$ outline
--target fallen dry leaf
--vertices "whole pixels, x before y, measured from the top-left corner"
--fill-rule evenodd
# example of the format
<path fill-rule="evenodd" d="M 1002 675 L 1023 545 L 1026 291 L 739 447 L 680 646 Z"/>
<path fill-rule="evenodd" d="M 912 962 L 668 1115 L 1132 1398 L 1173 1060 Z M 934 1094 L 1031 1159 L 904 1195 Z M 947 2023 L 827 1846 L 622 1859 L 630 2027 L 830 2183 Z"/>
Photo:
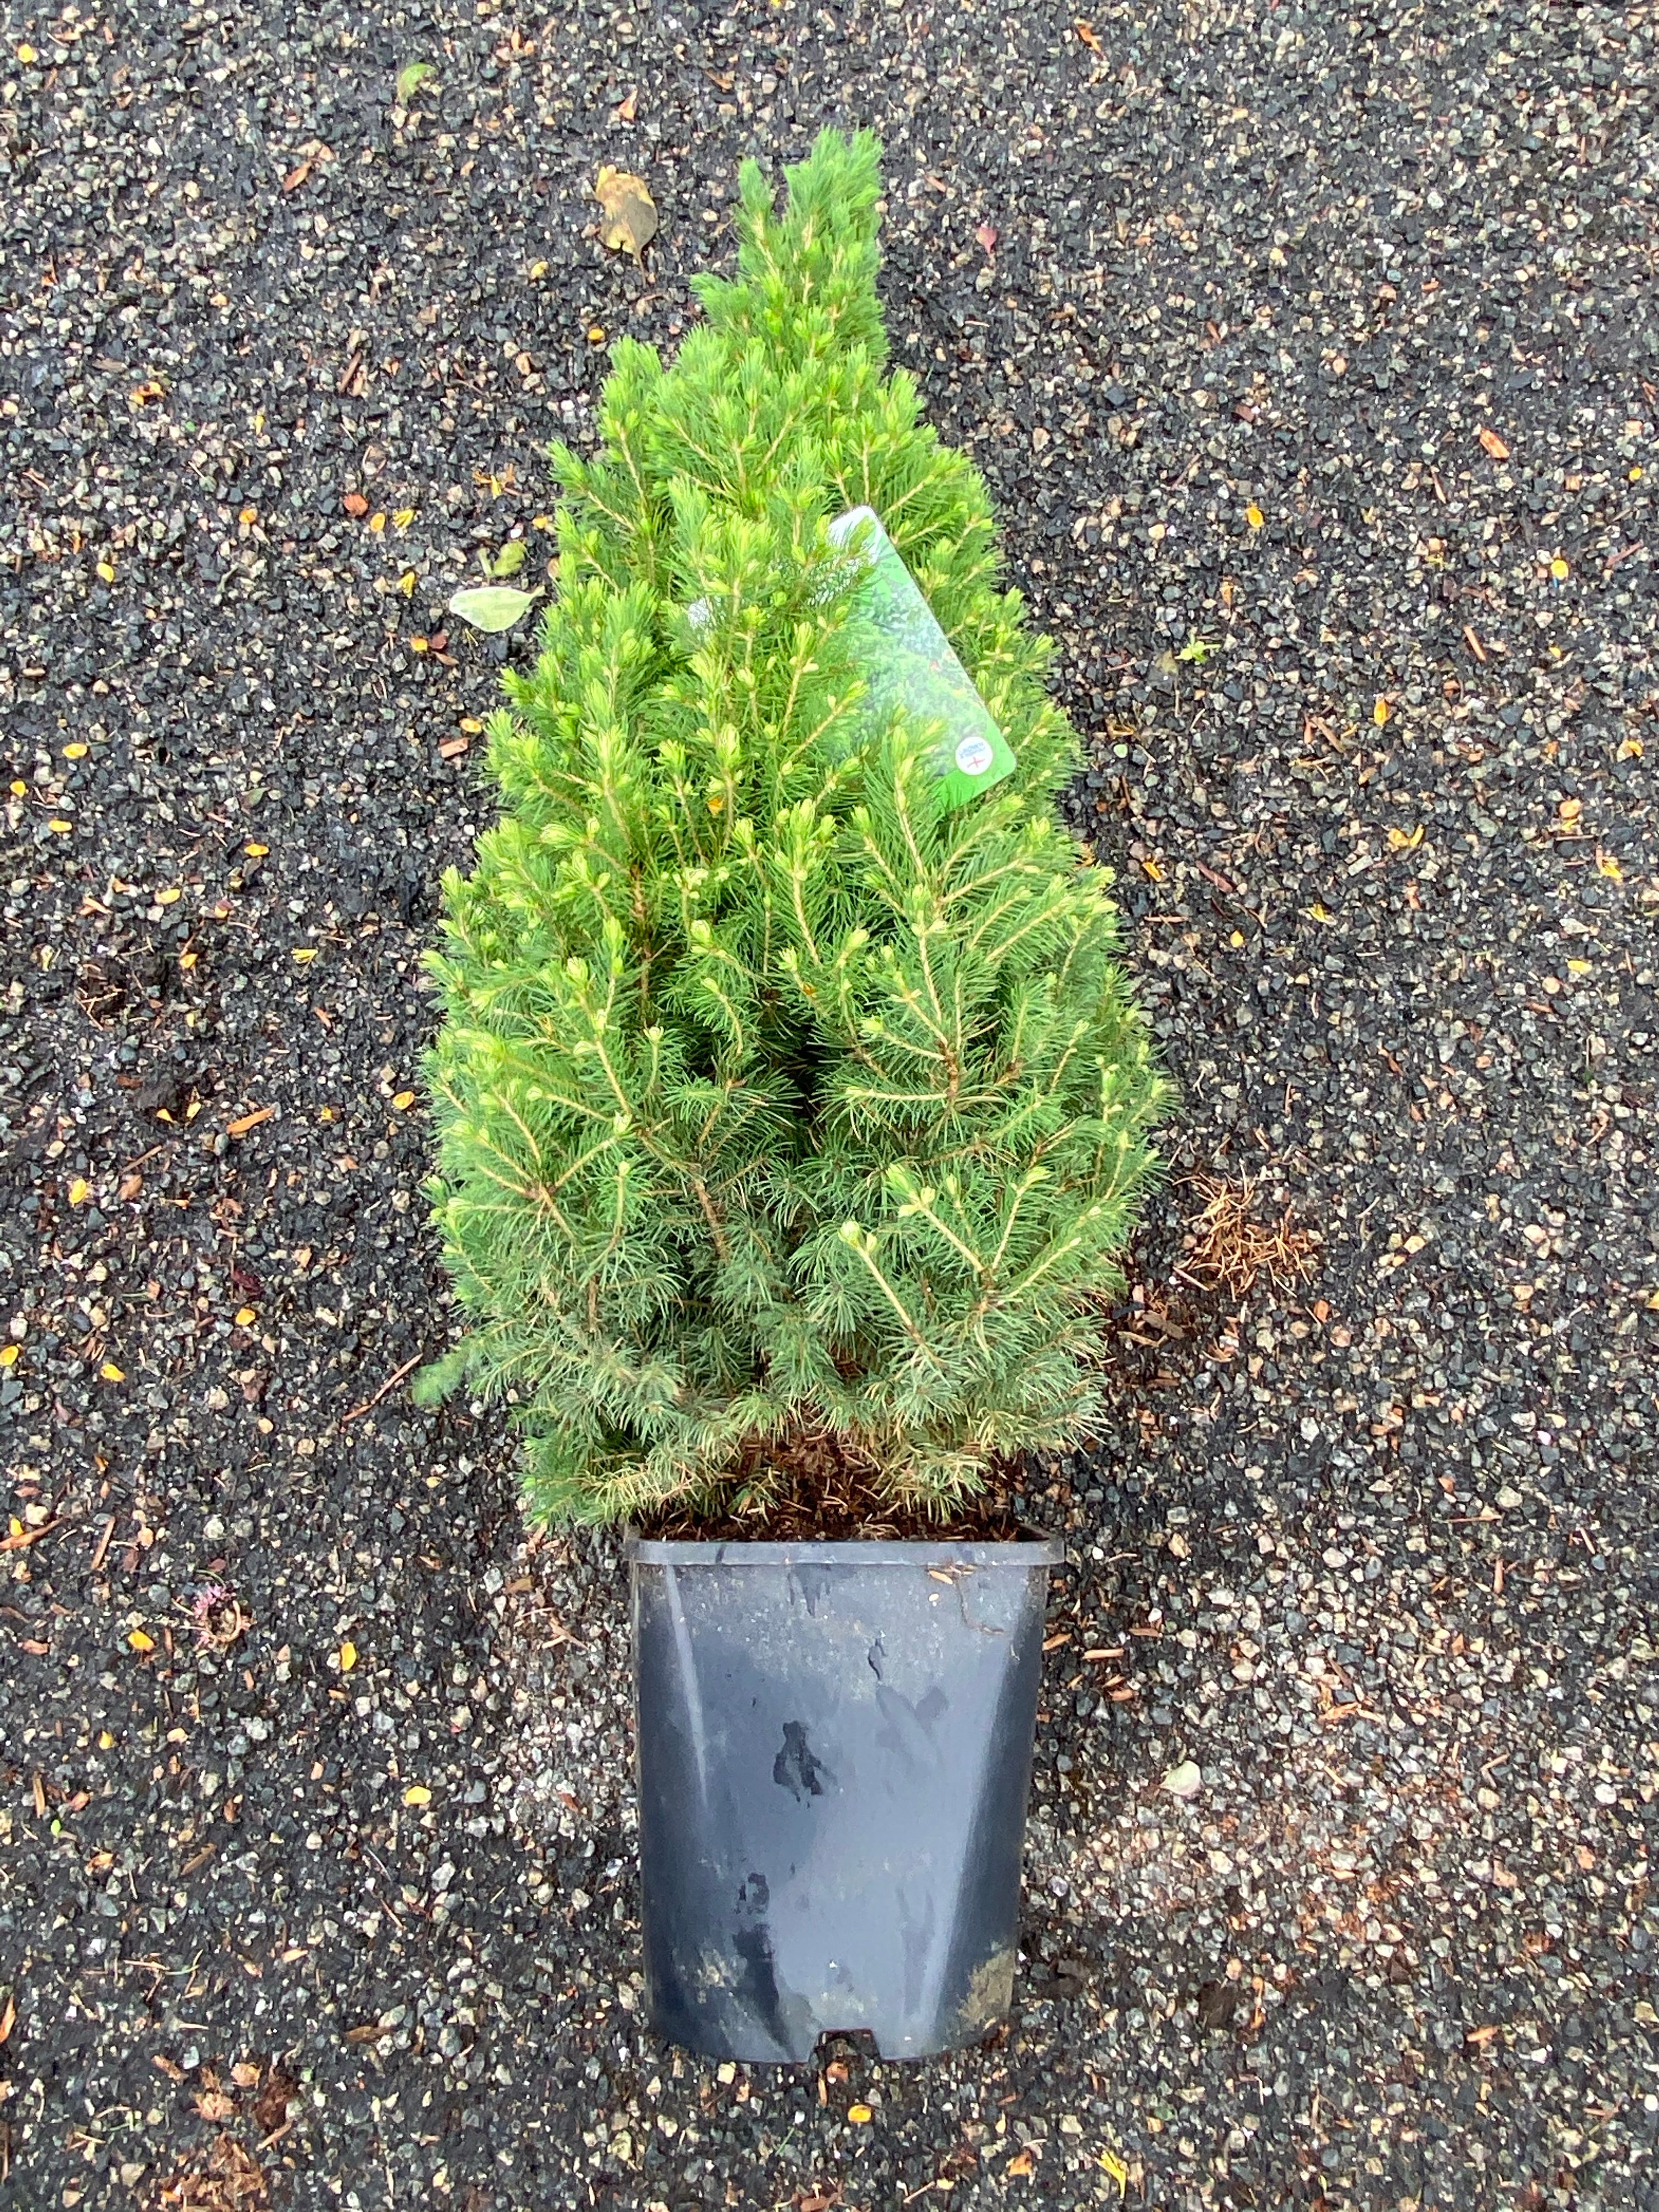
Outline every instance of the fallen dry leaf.
<path fill-rule="evenodd" d="M 270 2201 L 264 2173 L 243 2146 L 229 2135 L 221 2134 L 211 2146 L 204 2166 L 180 2173 L 161 2191 L 160 2203 L 166 2212 L 262 2212 Z"/>
<path fill-rule="evenodd" d="M 614 112 L 618 120 L 630 123 L 636 119 L 638 94 L 637 88 L 634 88 L 617 106 Z"/>
<path fill-rule="evenodd" d="M 321 143 L 313 141 L 301 149 L 301 159 L 282 179 L 282 190 L 286 194 L 297 190 L 305 183 L 316 167 L 331 161 L 334 158 L 331 149 Z"/>
<path fill-rule="evenodd" d="M 266 2137 L 283 2126 L 287 2116 L 289 2104 L 297 2093 L 297 2083 L 280 2071 L 273 2071 L 254 2102 L 254 2118 Z"/>
<path fill-rule="evenodd" d="M 1510 448 L 1499 434 L 1489 428 L 1482 425 L 1477 432 L 1479 441 L 1490 457 L 1498 461 L 1503 461 L 1510 458 Z"/>
<path fill-rule="evenodd" d="M 216 2089 L 202 2091 L 197 2098 L 197 2109 L 201 2118 L 210 2121 L 223 2121 L 234 2117 L 236 2109 L 234 2099 L 223 2092 Z"/>
<path fill-rule="evenodd" d="M 1091 21 L 1083 19 L 1076 19 L 1073 27 L 1077 36 L 1090 50 L 1101 54 L 1105 51 Z"/>
<path fill-rule="evenodd" d="M 361 492 L 353 491 L 345 495 L 343 502 L 345 511 L 355 518 L 360 518 L 368 513 L 369 502 Z"/>
<path fill-rule="evenodd" d="M 227 1124 L 228 1132 L 232 1137 L 240 1138 L 276 1115 L 276 1108 L 273 1105 L 267 1105 L 239 1117 Z"/>
<path fill-rule="evenodd" d="M 629 252 L 637 261 L 659 226 L 656 206 L 642 179 L 608 164 L 599 167 L 593 189 L 605 213 L 599 234 L 608 250 Z"/>

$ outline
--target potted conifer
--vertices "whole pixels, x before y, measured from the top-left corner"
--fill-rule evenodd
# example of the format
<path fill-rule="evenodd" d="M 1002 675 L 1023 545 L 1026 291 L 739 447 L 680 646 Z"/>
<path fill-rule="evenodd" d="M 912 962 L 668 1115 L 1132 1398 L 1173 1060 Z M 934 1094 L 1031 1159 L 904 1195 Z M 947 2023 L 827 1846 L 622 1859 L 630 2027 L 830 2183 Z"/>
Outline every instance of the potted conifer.
<path fill-rule="evenodd" d="M 423 1379 L 428 1399 L 459 1386 L 512 1404 L 532 1517 L 630 1525 L 646 1959 L 655 2024 L 693 2048 L 745 2059 L 802 2059 L 822 2032 L 869 2029 L 886 2055 L 919 2055 L 981 2036 L 1008 2008 L 1049 1546 L 983 1512 L 1012 1455 L 1075 1442 L 1097 1408 L 1102 1308 L 1146 1174 L 1162 1086 L 1119 969 L 1107 886 L 1056 817 L 1074 738 L 1040 683 L 1048 649 L 997 581 L 993 517 L 977 471 L 922 423 L 912 379 L 883 366 L 874 141 L 825 133 L 790 179 L 782 215 L 753 163 L 743 169 L 737 278 L 697 280 L 705 317 L 669 368 L 643 344 L 617 345 L 592 459 L 559 448 L 558 575 L 536 662 L 490 723 L 489 768 L 503 805 L 469 876 L 447 878 L 444 945 L 432 959 L 445 1013 L 428 1070 L 441 1146 L 434 1203 L 470 1334 Z"/>

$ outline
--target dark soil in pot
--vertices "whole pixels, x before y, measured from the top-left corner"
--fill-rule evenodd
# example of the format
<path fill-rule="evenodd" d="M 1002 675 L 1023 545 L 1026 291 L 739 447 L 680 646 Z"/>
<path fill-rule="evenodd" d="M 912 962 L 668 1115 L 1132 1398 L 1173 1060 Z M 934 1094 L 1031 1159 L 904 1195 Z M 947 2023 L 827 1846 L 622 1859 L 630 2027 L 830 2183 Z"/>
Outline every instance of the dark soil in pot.
<path fill-rule="evenodd" d="M 988 1543 L 1031 1534 L 1016 1506 L 1012 1475 L 998 1474 L 981 1492 L 940 1512 L 914 1498 L 896 1498 L 878 1480 L 872 1466 L 830 1433 L 805 1433 L 752 1448 L 714 1492 L 675 1503 L 640 1520 L 636 1534 L 650 1540 L 702 1542 L 865 1540 Z"/>

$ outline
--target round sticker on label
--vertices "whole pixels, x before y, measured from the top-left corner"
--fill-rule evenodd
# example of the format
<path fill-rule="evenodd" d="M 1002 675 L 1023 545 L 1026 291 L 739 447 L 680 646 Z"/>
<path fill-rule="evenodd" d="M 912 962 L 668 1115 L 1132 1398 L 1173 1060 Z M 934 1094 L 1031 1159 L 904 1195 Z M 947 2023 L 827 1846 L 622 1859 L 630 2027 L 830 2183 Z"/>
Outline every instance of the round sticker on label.
<path fill-rule="evenodd" d="M 982 735 L 974 734 L 963 738 L 957 745 L 954 757 L 957 768 L 964 774 L 972 776 L 981 775 L 992 766 L 994 757 L 992 745 Z"/>

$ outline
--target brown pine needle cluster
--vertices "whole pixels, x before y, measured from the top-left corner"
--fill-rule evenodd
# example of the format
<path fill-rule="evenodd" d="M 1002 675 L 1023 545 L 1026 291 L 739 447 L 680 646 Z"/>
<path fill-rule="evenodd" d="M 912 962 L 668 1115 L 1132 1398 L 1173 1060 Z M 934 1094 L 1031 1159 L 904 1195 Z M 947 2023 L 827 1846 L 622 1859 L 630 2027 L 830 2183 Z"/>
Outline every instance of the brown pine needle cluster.
<path fill-rule="evenodd" d="M 1296 1224 L 1288 1204 L 1273 1221 L 1265 1223 L 1258 1218 L 1255 1206 L 1260 1178 L 1247 1176 L 1234 1181 L 1198 1173 L 1188 1182 L 1203 1201 L 1201 1210 L 1188 1224 L 1179 1275 L 1199 1288 L 1223 1291 L 1236 1300 L 1244 1297 L 1264 1274 L 1276 1291 L 1284 1291 L 1310 1278 L 1316 1269 L 1317 1237 Z"/>

